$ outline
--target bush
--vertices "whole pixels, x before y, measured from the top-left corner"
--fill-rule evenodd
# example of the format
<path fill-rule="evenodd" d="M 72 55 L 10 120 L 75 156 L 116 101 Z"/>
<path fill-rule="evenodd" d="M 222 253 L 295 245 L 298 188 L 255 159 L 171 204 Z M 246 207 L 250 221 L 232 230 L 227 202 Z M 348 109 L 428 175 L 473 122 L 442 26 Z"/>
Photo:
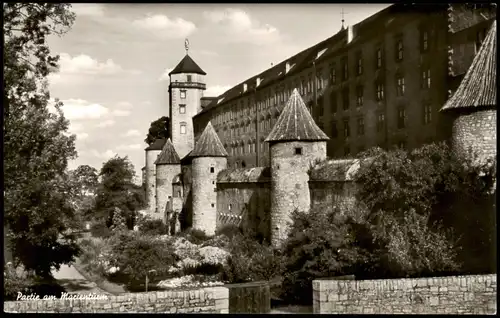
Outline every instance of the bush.
<path fill-rule="evenodd" d="M 282 271 L 282 264 L 279 252 L 266 245 L 260 244 L 252 235 L 238 235 L 233 237 L 230 243 L 229 248 L 230 255 L 227 260 L 222 277 L 223 280 L 230 283 L 239 283 L 264 280 L 270 280 L 280 275 Z"/>
<path fill-rule="evenodd" d="M 107 238 L 111 236 L 112 235 L 112 231 L 110 230 L 106 224 L 100 223 L 97 223 L 93 224 L 90 230 L 92 236 L 94 237 Z"/>
<path fill-rule="evenodd" d="M 223 270 L 223 265 L 221 264 L 202 263 L 194 266 L 188 265 L 184 266 L 182 270 L 181 269 L 182 276 L 191 275 L 205 275 L 210 276 L 220 274 Z"/>
<path fill-rule="evenodd" d="M 204 231 L 193 229 L 191 228 L 187 230 L 181 233 L 180 232 L 180 236 L 185 238 L 190 242 L 198 245 L 212 238 L 211 236 L 206 235 Z"/>
<path fill-rule="evenodd" d="M 233 224 L 228 224 L 219 228 L 216 232 L 216 236 L 220 236 L 223 235 L 231 239 L 235 236 L 240 235 L 244 234 L 243 233 L 242 229 L 238 226 Z"/>
<path fill-rule="evenodd" d="M 163 221 L 158 219 L 154 220 L 148 219 L 150 220 L 147 220 L 143 221 L 139 227 L 139 230 L 142 234 L 156 236 L 168 234 L 168 228 L 163 222 Z"/>

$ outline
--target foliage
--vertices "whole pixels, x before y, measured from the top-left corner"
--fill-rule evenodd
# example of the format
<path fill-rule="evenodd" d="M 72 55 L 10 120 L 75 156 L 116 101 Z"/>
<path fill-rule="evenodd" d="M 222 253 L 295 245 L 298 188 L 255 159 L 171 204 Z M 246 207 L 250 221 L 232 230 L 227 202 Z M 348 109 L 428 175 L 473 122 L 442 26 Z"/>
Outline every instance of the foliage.
<path fill-rule="evenodd" d="M 199 245 L 208 240 L 212 237 L 206 235 L 204 231 L 199 230 L 191 228 L 190 228 L 185 231 L 180 233 L 180 236 L 186 238 L 190 243 Z"/>
<path fill-rule="evenodd" d="M 88 239 L 84 239 L 79 242 L 83 252 L 79 258 L 79 260 L 84 267 L 86 272 L 90 273 L 94 276 L 100 277 L 104 277 L 106 273 L 106 266 L 109 261 L 109 256 L 111 252 L 111 248 L 106 239 L 102 238 L 93 237 Z"/>
<path fill-rule="evenodd" d="M 242 229 L 238 226 L 233 224 L 227 224 L 217 229 L 216 234 L 216 236 L 220 236 L 223 235 L 231 239 L 235 236 L 238 235 L 242 235 L 243 233 Z"/>
<path fill-rule="evenodd" d="M 128 229 L 132 229 L 134 225 L 134 221 L 138 210 L 144 206 L 144 195 L 141 187 L 134 184 L 133 179 L 135 174 L 133 165 L 127 157 L 123 158 L 116 156 L 104 163 L 99 175 L 101 177 L 101 181 L 97 189 L 97 194 L 94 215 L 95 219 L 100 222 L 105 223 L 109 226 L 112 226 L 113 215 L 118 207 L 123 214 Z"/>
<path fill-rule="evenodd" d="M 116 208 L 113 214 L 112 223 L 111 227 L 109 228 L 114 232 L 118 232 L 125 231 L 127 230 L 126 221 L 121 210 L 122 209 Z"/>
<path fill-rule="evenodd" d="M 152 122 L 148 131 L 148 133 L 145 140 L 144 141 L 149 145 L 151 145 L 155 140 L 160 139 L 165 139 L 170 138 L 170 130 L 169 132 L 170 118 L 168 117 L 164 116 Z"/>
<path fill-rule="evenodd" d="M 8 264 L 4 270 L 4 300 L 8 301 L 17 300 L 18 292 L 20 292 L 25 295 L 35 294 L 42 298 L 47 295 L 58 297 L 60 297 L 61 293 L 65 291 L 65 289 L 52 279 L 41 280 L 31 275 L 27 275 L 18 269 L 17 271 L 11 264 Z"/>
<path fill-rule="evenodd" d="M 227 260 L 222 277 L 224 281 L 231 283 L 238 283 L 263 280 L 270 280 L 281 274 L 282 268 L 281 256 L 278 251 L 266 245 L 261 244 L 250 234 L 238 235 L 233 237 L 229 245 L 229 249 L 230 255 Z"/>
<path fill-rule="evenodd" d="M 223 265 L 221 264 L 203 263 L 199 263 L 201 264 L 193 265 L 186 265 L 182 268 L 181 272 L 181 276 L 192 275 L 205 275 L 209 276 L 212 275 L 216 275 L 222 272 L 223 270 Z"/>
<path fill-rule="evenodd" d="M 4 150 L 3 154 L 4 170 L 4 220 L 8 233 L 9 244 L 15 259 L 21 262 L 27 270 L 35 270 L 39 276 L 50 277 L 52 267 L 59 268 L 60 264 L 71 262 L 79 251 L 74 237 L 66 229 L 78 226 L 74 214 L 74 207 L 70 204 L 73 194 L 67 171 L 68 161 L 76 157 L 75 144 L 75 135 L 68 135 L 68 122 L 65 118 L 61 109 L 62 103 L 57 100 L 51 105 L 47 76 L 57 68 L 58 57 L 51 55 L 46 39 L 53 34 L 62 34 L 70 28 L 74 20 L 74 14 L 69 11 L 70 5 L 58 3 L 4 3 L 3 7 L 4 35 L 4 95 L 3 100 L 4 122 Z"/>
<path fill-rule="evenodd" d="M 92 237 L 101 238 L 106 238 L 110 236 L 111 236 L 112 232 L 111 231 L 106 224 L 100 223 L 94 223 L 91 227 L 90 232 L 92 236 Z"/>
<path fill-rule="evenodd" d="M 155 236 L 168 234 L 168 227 L 164 224 L 162 220 L 156 219 L 147 219 L 140 223 L 139 230 L 140 232 L 146 235 L 150 235 Z"/>
<path fill-rule="evenodd" d="M 114 237 L 110 243 L 112 252 L 111 261 L 111 266 L 119 267 L 119 272 L 126 276 L 129 284 L 141 283 L 145 279 L 146 275 L 151 276 L 162 276 L 167 274 L 168 270 L 176 261 L 176 259 L 172 245 L 167 242 L 154 239 L 155 238 L 134 232 L 121 233 Z M 150 271 L 155 270 L 154 274 Z"/>

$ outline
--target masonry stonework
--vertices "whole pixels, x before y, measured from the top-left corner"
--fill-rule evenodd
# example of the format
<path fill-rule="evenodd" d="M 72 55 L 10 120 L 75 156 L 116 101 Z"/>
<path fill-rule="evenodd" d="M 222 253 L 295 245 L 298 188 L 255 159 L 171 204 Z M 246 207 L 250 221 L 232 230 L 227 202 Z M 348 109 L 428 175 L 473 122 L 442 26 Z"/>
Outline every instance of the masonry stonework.
<path fill-rule="evenodd" d="M 156 165 L 156 206 L 155 217 L 163 220 L 164 216 L 167 206 L 170 202 L 174 193 L 173 184 L 172 185 L 173 180 L 172 176 L 177 177 L 181 172 L 181 168 L 180 164 L 162 164 L 160 165 Z"/>
<path fill-rule="evenodd" d="M 149 215 L 155 215 L 156 206 L 155 208 L 156 201 L 155 197 L 156 195 L 156 166 L 154 163 L 162 150 L 146 150 L 145 176 L 146 197 L 147 209 Z"/>
<path fill-rule="evenodd" d="M 192 160 L 192 209 L 193 216 L 192 225 L 194 229 L 200 230 L 204 231 L 207 235 L 214 235 L 215 233 L 217 216 L 217 194 L 216 190 L 217 174 L 221 171 L 227 168 L 227 159 L 224 157 L 197 157 Z"/>
<path fill-rule="evenodd" d="M 355 281 L 322 279 L 313 281 L 313 313 L 320 314 L 495 314 L 497 309 L 496 304 L 497 279 L 496 275 L 480 275 L 445 277 L 435 277 L 412 279 L 392 279 Z"/>
<path fill-rule="evenodd" d="M 213 287 L 209 288 L 182 290 L 159 291 L 143 293 L 132 293 L 115 296 L 110 296 L 106 299 L 92 300 L 66 299 L 44 300 L 11 301 L 4 302 L 4 311 L 12 313 L 116 313 L 215 313 L 223 314 L 229 312 L 229 290 L 225 287 Z"/>
<path fill-rule="evenodd" d="M 309 210 L 311 204 L 308 184 L 309 178 L 308 171 L 317 161 L 326 160 L 326 141 L 292 141 L 290 142 L 279 142 L 270 144 L 271 172 L 271 230 L 271 243 L 275 246 L 279 245 L 286 237 L 288 233 L 288 228 L 291 221 L 291 213 L 296 210 L 305 212 Z"/>

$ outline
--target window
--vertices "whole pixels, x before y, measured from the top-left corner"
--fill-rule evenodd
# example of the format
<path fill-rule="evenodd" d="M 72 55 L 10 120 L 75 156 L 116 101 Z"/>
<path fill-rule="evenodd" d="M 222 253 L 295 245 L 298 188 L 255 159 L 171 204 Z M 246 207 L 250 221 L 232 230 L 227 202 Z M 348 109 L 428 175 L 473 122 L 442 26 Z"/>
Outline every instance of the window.
<path fill-rule="evenodd" d="M 213 203 L 211 203 L 211 207 L 214 208 L 215 206 L 215 204 Z"/>
<path fill-rule="evenodd" d="M 396 39 L 396 59 L 399 61 L 403 60 L 404 54 L 404 50 L 403 41 L 402 39 L 398 39 L 397 41 Z"/>
<path fill-rule="evenodd" d="M 231 211 L 232 207 L 232 206 L 230 203 L 228 206 L 228 210 Z"/>
<path fill-rule="evenodd" d="M 324 116 L 324 109 L 322 101 L 321 103 L 318 103 L 318 116 Z"/>
<path fill-rule="evenodd" d="M 360 136 L 364 135 L 364 118 L 358 118 L 357 121 L 357 132 L 358 136 Z"/>
<path fill-rule="evenodd" d="M 187 75 L 187 82 L 192 82 L 192 75 Z"/>
<path fill-rule="evenodd" d="M 380 69 L 382 66 L 382 52 L 381 48 L 378 48 L 376 51 L 376 69 Z"/>
<path fill-rule="evenodd" d="M 307 91 L 309 94 L 312 90 L 313 82 L 312 78 L 312 74 L 310 72 L 308 75 Z"/>
<path fill-rule="evenodd" d="M 186 134 L 186 123 L 180 123 L 180 133 L 182 134 Z"/>
<path fill-rule="evenodd" d="M 180 104 L 179 107 L 179 113 L 181 114 L 185 114 L 186 112 L 186 105 L 182 104 Z"/>
<path fill-rule="evenodd" d="M 215 172 L 215 168 L 214 167 L 210 167 L 210 173 L 214 173 Z"/>
<path fill-rule="evenodd" d="M 357 53 L 356 64 L 356 73 L 357 75 L 361 75 L 363 72 L 363 63 L 361 51 Z"/>
<path fill-rule="evenodd" d="M 336 138 L 338 137 L 337 122 L 335 121 L 334 120 L 331 124 L 331 136 L 332 138 Z"/>
<path fill-rule="evenodd" d="M 487 32 L 487 30 L 486 29 L 482 29 L 476 33 L 475 49 L 475 53 L 477 54 L 486 36 Z"/>
<path fill-rule="evenodd" d="M 344 88 L 342 92 L 342 102 L 343 110 L 345 110 L 349 109 L 349 90 L 348 88 Z"/>
<path fill-rule="evenodd" d="M 322 89 L 323 83 L 322 70 L 320 69 L 318 69 L 316 76 L 317 85 L 317 89 L 320 90 Z"/>
<path fill-rule="evenodd" d="M 344 147 L 344 156 L 349 156 L 350 154 L 350 148 L 348 145 Z"/>
<path fill-rule="evenodd" d="M 363 106 L 363 102 L 364 92 L 363 85 L 362 87 L 361 85 L 356 88 L 356 106 L 359 107 Z"/>
<path fill-rule="evenodd" d="M 181 90 L 180 93 L 180 97 L 181 99 L 185 99 L 186 97 L 186 90 Z"/>
<path fill-rule="evenodd" d="M 343 57 L 342 60 L 342 80 L 344 81 L 348 79 L 348 59 L 347 57 Z"/>
<path fill-rule="evenodd" d="M 432 109 L 431 105 L 427 103 L 427 104 L 424 105 L 424 124 L 428 124 L 431 123 L 432 119 Z"/>
<path fill-rule="evenodd" d="M 385 114 L 378 114 L 377 119 L 377 132 L 382 132 L 385 126 Z"/>
<path fill-rule="evenodd" d="M 400 75 L 397 75 L 396 79 L 397 89 L 397 96 L 403 96 L 405 91 L 405 81 L 404 76 Z"/>
<path fill-rule="evenodd" d="M 399 107 L 397 111 L 398 111 L 397 118 L 397 128 L 400 129 L 405 128 L 406 120 L 406 111 L 404 107 Z"/>
<path fill-rule="evenodd" d="M 302 148 L 301 147 L 297 147 L 296 149 L 295 147 L 295 155 L 302 155 Z"/>
<path fill-rule="evenodd" d="M 333 114 L 337 112 L 337 93 L 334 91 L 333 90 L 330 94 L 330 100 L 332 112 Z"/>
<path fill-rule="evenodd" d="M 348 121 L 347 119 L 343 121 L 344 127 L 344 137 L 346 138 L 350 136 L 350 132 L 349 119 Z"/>
<path fill-rule="evenodd" d="M 429 43 L 429 34 L 427 30 L 421 30 L 420 33 L 420 46 L 421 52 L 425 52 L 428 51 Z"/>
<path fill-rule="evenodd" d="M 336 66 L 335 64 L 331 64 L 330 69 L 330 79 L 332 84 L 335 84 L 336 82 Z"/>
<path fill-rule="evenodd" d="M 384 99 L 384 86 L 382 82 L 378 81 L 376 84 L 376 100 L 379 101 L 383 101 Z"/>
<path fill-rule="evenodd" d="M 431 84 L 431 76 L 430 69 L 427 68 L 422 71 L 422 76 L 421 81 L 422 79 L 421 86 L 424 89 L 429 89 Z"/>

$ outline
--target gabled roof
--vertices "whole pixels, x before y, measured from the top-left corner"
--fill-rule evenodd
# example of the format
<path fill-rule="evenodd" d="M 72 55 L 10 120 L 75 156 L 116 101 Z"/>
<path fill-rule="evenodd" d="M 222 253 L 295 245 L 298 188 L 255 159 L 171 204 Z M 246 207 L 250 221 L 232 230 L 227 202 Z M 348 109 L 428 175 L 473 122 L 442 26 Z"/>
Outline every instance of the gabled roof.
<path fill-rule="evenodd" d="M 189 155 L 191 157 L 227 157 L 228 155 L 225 149 L 213 127 L 210 121 L 205 128 L 203 132 L 196 143 L 194 148 Z"/>
<path fill-rule="evenodd" d="M 194 61 L 190 56 L 186 54 L 185 56 L 179 63 L 169 74 L 170 75 L 174 74 L 187 73 L 194 73 L 203 75 L 207 75 L 206 74 Z"/>
<path fill-rule="evenodd" d="M 169 137 L 165 143 L 161 153 L 159 155 L 156 161 L 155 162 L 156 165 L 179 164 L 180 164 L 180 159 Z"/>
<path fill-rule="evenodd" d="M 164 145 L 166 141 L 166 140 L 162 138 L 163 139 L 158 139 L 156 140 L 150 145 L 145 149 L 146 151 L 153 150 L 162 150 Z"/>
<path fill-rule="evenodd" d="M 475 57 L 470 67 L 458 88 L 451 98 L 450 97 L 440 111 L 458 109 L 496 106 L 496 93 L 497 89 L 496 82 L 496 52 L 497 48 L 496 29 L 496 21 L 493 21 L 492 25 L 479 51 Z"/>
<path fill-rule="evenodd" d="M 297 89 L 294 89 L 288 101 L 276 123 L 265 141 L 269 142 L 284 141 L 324 141 L 329 140 L 329 137 L 317 126 L 309 112 Z"/>

